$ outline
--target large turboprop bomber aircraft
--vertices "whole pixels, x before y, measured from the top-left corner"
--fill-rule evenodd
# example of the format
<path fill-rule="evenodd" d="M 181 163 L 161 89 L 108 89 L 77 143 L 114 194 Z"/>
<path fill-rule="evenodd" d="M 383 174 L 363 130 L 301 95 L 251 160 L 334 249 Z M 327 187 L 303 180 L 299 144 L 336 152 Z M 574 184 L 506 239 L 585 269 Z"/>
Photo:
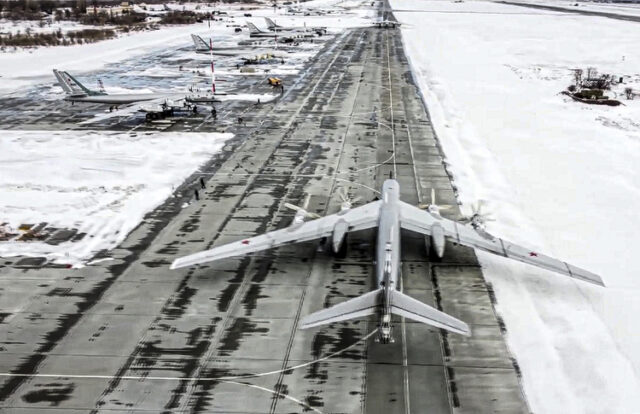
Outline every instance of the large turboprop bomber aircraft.
<path fill-rule="evenodd" d="M 400 187 L 397 181 L 388 178 L 383 184 L 380 199 L 356 208 L 351 208 L 352 201 L 345 198 L 338 213 L 315 219 L 317 215 L 306 211 L 306 205 L 301 207 L 289 206 L 298 210 L 290 227 L 227 244 L 205 251 L 177 259 L 171 264 L 173 269 L 214 261 L 234 256 L 243 255 L 280 246 L 324 238 L 331 241 L 333 251 L 337 253 L 343 246 L 347 233 L 378 227 L 375 267 L 377 284 L 374 290 L 358 297 L 311 314 L 302 319 L 299 327 L 303 329 L 336 322 L 379 314 L 379 325 L 378 340 L 383 343 L 393 342 L 391 314 L 397 315 L 463 335 L 470 335 L 468 324 L 399 292 L 398 282 L 400 263 L 400 230 L 403 229 L 430 236 L 432 248 L 439 258 L 443 257 L 446 240 L 492 253 L 566 275 L 584 281 L 604 286 L 600 277 L 583 269 L 490 235 L 480 229 L 441 217 L 437 206 L 432 203 L 426 211 L 399 200 Z M 313 218 L 308 222 L 305 218 Z"/>
<path fill-rule="evenodd" d="M 94 103 L 111 105 L 112 108 L 116 108 L 120 105 L 139 104 L 138 110 L 146 113 L 147 119 L 154 119 L 166 116 L 172 115 L 175 108 L 187 108 L 197 113 L 197 105 L 210 105 L 220 101 L 216 99 L 215 86 L 215 78 L 213 74 L 213 62 L 212 65 L 212 90 L 203 92 L 193 91 L 189 93 L 170 92 L 160 93 L 109 94 L 102 90 L 92 90 L 87 88 L 66 71 L 52 70 L 65 95 L 65 100 L 72 102 Z M 179 106 L 174 105 L 179 102 L 183 104 Z"/>
<path fill-rule="evenodd" d="M 278 42 L 285 43 L 289 43 L 293 42 L 297 40 L 303 40 L 307 38 L 312 38 L 316 35 L 314 33 L 293 31 L 290 30 L 266 31 L 260 29 L 251 22 L 246 22 L 246 24 L 249 29 L 249 34 L 250 38 L 275 38 Z"/>
<path fill-rule="evenodd" d="M 307 26 L 299 27 L 292 27 L 294 26 L 287 27 L 279 25 L 268 17 L 264 17 L 267 26 L 270 31 L 280 31 L 303 32 L 312 32 L 318 35 L 322 35 L 327 33 L 327 27 L 305 27 Z"/>
<path fill-rule="evenodd" d="M 54 69 L 53 72 L 55 76 L 66 95 L 65 100 L 76 102 L 97 103 L 118 105 L 149 101 L 184 98 L 185 94 L 178 94 L 174 93 L 170 94 L 150 93 L 116 94 L 108 94 L 103 91 L 90 90 L 79 82 L 77 79 L 65 71 L 59 71 Z"/>
<path fill-rule="evenodd" d="M 191 34 L 192 39 L 196 49 L 196 53 L 213 55 L 218 56 L 226 56 L 249 55 L 269 52 L 271 49 L 266 48 L 246 47 L 242 47 L 238 45 L 234 46 L 214 46 L 211 38 L 208 44 L 201 36 L 195 34 Z"/>

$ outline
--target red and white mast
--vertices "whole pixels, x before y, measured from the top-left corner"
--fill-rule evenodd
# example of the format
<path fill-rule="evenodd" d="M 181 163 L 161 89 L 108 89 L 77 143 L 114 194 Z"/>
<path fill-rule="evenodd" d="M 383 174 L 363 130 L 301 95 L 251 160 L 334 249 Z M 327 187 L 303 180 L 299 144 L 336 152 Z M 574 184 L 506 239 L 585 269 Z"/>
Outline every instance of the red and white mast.
<path fill-rule="evenodd" d="M 210 37 L 210 54 L 211 74 L 211 83 L 212 93 L 214 96 L 216 92 L 215 87 L 215 75 L 213 57 L 213 53 L 212 40 Z"/>

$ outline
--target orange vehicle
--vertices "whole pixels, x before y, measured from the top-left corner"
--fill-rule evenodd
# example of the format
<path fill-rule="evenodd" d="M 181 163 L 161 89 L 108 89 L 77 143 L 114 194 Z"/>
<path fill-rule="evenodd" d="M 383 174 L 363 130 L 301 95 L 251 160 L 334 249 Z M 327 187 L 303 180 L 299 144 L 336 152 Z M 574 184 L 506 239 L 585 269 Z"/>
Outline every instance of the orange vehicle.
<path fill-rule="evenodd" d="M 274 87 L 278 87 L 282 85 L 282 80 L 276 77 L 269 77 L 268 80 L 268 84 Z"/>

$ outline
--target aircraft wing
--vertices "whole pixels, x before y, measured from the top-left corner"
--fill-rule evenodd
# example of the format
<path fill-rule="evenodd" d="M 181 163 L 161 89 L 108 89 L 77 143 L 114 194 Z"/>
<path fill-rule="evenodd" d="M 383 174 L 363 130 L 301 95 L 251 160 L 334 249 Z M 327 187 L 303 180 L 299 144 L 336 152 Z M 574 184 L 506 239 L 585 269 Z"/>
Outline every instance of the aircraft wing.
<path fill-rule="evenodd" d="M 212 249 L 176 259 L 170 269 L 175 269 L 240 255 L 244 255 L 288 244 L 299 243 L 330 236 L 336 224 L 343 220 L 348 224 L 348 231 L 356 231 L 371 228 L 377 226 L 381 201 L 377 201 L 349 210 L 343 214 L 335 214 L 260 235 L 216 247 Z"/>
<path fill-rule="evenodd" d="M 400 202 L 401 208 L 401 226 L 406 229 L 431 236 L 432 226 L 439 224 L 443 230 L 445 238 L 452 242 L 482 250 L 569 276 L 573 278 L 599 285 L 604 286 L 602 279 L 597 275 L 588 271 L 522 246 L 493 236 L 485 232 L 477 231 L 471 227 L 448 219 L 436 216 L 404 202 Z"/>

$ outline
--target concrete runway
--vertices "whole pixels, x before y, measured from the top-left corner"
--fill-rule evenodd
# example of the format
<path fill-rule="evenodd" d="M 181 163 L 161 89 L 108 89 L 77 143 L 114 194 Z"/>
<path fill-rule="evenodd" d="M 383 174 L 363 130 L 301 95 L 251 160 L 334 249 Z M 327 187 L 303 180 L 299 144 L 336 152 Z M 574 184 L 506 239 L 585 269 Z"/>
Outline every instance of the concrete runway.
<path fill-rule="evenodd" d="M 248 126 L 211 124 L 204 116 L 175 121 L 165 128 L 205 131 L 225 129 L 237 136 L 168 200 L 148 215 L 119 248 L 98 255 L 114 259 L 81 269 L 17 268 L 18 259 L 0 260 L 0 412 L 26 413 L 45 408 L 52 413 L 92 412 L 295 413 L 522 413 L 529 412 L 520 386 L 517 365 L 504 343 L 505 328 L 494 312 L 491 288 L 485 283 L 473 250 L 449 244 L 443 261 L 430 262 L 425 237 L 403 233 L 403 291 L 470 324 L 474 334 L 469 339 L 401 320 L 396 325 L 394 345 L 379 345 L 372 338 L 376 320 L 346 322 L 304 331 L 296 329 L 301 316 L 369 291 L 373 281 L 373 230 L 350 235 L 348 255 L 342 260 L 324 252 L 319 243 L 307 243 L 171 272 L 168 266 L 174 258 L 289 224 L 294 214 L 283 207 L 283 202 L 300 203 L 306 193 L 311 194 L 310 210 L 322 214 L 338 211 L 340 187 L 368 202 L 392 171 L 402 186 L 402 200 L 412 203 L 424 202 L 435 187 L 438 204 L 455 206 L 445 214 L 454 218 L 458 212 L 453 189 L 428 117 L 412 82 L 398 30 L 356 29 L 336 36 L 301 74 L 287 82 L 284 96 L 274 104 L 246 107 Z M 190 199 L 198 177 L 208 179 L 200 201 Z M 379 124 L 370 118 L 375 107 Z"/>

